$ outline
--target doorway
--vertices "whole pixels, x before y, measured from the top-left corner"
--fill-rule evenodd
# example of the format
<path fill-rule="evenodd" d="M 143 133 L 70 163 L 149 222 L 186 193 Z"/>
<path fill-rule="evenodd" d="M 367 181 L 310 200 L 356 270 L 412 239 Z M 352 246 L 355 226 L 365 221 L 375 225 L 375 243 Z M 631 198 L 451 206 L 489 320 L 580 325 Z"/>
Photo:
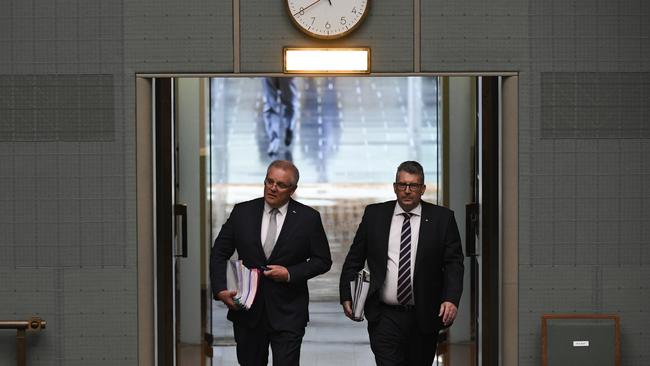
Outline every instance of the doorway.
<path fill-rule="evenodd" d="M 326 222 L 326 215 L 330 213 L 332 225 L 348 224 L 353 235 L 364 205 L 369 202 L 391 199 L 390 181 L 398 162 L 411 159 L 420 160 L 425 167 L 428 191 L 435 194 L 424 198 L 430 201 L 443 203 L 444 181 L 443 177 L 444 149 L 440 150 L 438 143 L 445 138 L 439 126 L 444 112 L 439 109 L 443 83 L 438 76 L 430 76 L 427 81 L 413 83 L 414 78 L 306 78 L 302 80 L 301 113 L 294 142 L 281 152 L 295 161 L 301 171 L 301 184 L 297 198 L 317 207 Z M 210 124 L 210 142 L 217 146 L 216 150 L 203 151 L 209 170 L 204 173 L 212 179 L 206 196 L 212 203 L 210 227 L 216 231 L 233 203 L 257 196 L 266 166 L 270 160 L 266 153 L 264 128 L 260 118 L 262 108 L 260 95 L 254 95 L 247 101 L 237 96 L 213 93 L 213 90 L 235 90 L 239 82 L 241 90 L 253 90 L 252 86 L 260 83 L 259 78 L 218 78 L 208 82 L 202 81 L 201 88 L 214 98 L 223 98 L 231 110 L 219 109 L 217 113 L 222 113 L 222 123 Z M 323 277 L 310 282 L 312 300 L 332 301 L 332 282 Z M 371 105 L 380 105 L 379 98 L 396 103 L 398 113 L 375 119 L 363 115 L 362 111 L 372 111 Z M 409 109 L 409 103 L 416 99 L 430 101 L 434 87 L 425 84 L 434 79 L 437 106 L 435 124 L 422 106 Z M 352 241 L 341 229 L 329 236 L 330 246 Z M 346 155 L 345 149 L 357 145 L 369 146 L 369 150 Z M 221 334 L 213 330 L 214 341 L 227 344 L 228 333 Z M 332 115 L 324 107 L 327 103 L 344 106 Z M 247 165 L 229 161 L 239 154 L 248 157 Z M 335 298 L 333 310 L 323 310 L 325 319 L 336 314 L 338 302 Z M 369 162 L 378 162 L 378 172 L 369 172 Z M 223 319 L 216 309 L 214 318 L 206 320 L 213 324 L 219 318 Z M 214 100 L 209 100 L 210 115 L 214 115 Z M 233 107 L 238 103 L 250 103 L 248 108 Z M 347 99 L 361 99 L 362 106 L 352 103 Z M 341 265 L 343 258 L 334 258 L 334 266 Z M 354 203 L 350 203 L 350 196 L 363 199 Z M 218 155 L 227 159 L 214 161 Z M 237 146 L 237 141 L 245 141 L 242 146 Z M 363 167 L 362 172 L 355 172 L 359 166 Z M 217 231 L 207 236 L 213 239 Z M 470 286 L 466 284 L 465 298 Z M 418 116 L 414 116 L 414 110 L 419 110 Z M 395 130 L 387 134 L 386 128 Z M 403 136 L 401 142 L 396 136 Z"/>
<path fill-rule="evenodd" d="M 288 145 L 284 140 L 277 152 L 269 155 L 270 135 L 266 129 L 265 84 L 269 81 L 263 78 L 211 78 L 211 188 L 214 238 L 235 203 L 259 197 L 267 166 L 272 160 L 280 158 L 292 160 L 300 170 L 300 182 L 294 198 L 318 210 L 321 215 L 332 253 L 333 265 L 330 271 L 309 281 L 311 321 L 303 342 L 302 364 L 314 364 L 318 360 L 336 353 L 340 359 L 332 362 L 362 365 L 373 363 L 364 324 L 350 322 L 342 316 L 338 298 L 338 283 L 341 267 L 366 204 L 394 199 L 391 186 L 397 165 L 404 160 L 417 160 L 424 164 L 427 188 L 424 199 L 437 204 L 440 172 L 439 115 L 440 97 L 438 77 L 388 77 L 374 78 L 334 77 L 294 78 L 290 81 L 295 89 L 295 122 L 282 125 L 281 134 L 291 124 L 293 137 Z M 213 332 L 215 343 L 215 364 L 236 365 L 232 325 L 225 319 L 226 307 L 219 302 L 213 302 Z M 339 336 L 343 330 L 346 334 L 345 341 Z"/>

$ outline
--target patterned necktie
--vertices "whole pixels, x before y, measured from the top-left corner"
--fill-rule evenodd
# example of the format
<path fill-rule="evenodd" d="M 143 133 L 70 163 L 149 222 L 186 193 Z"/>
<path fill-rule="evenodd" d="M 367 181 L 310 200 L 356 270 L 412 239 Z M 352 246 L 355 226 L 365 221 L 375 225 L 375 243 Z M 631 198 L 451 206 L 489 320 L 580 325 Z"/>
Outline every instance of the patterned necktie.
<path fill-rule="evenodd" d="M 279 212 L 278 208 L 273 208 L 270 212 L 270 217 L 269 224 L 266 237 L 263 246 L 264 252 L 267 259 L 269 258 L 273 249 L 275 245 L 277 229 L 277 219 L 276 217 Z"/>
<path fill-rule="evenodd" d="M 401 214 L 404 216 L 404 219 L 401 232 L 401 237 L 399 263 L 397 289 L 397 299 L 400 304 L 406 305 L 411 301 L 412 297 L 411 274 L 411 230 L 410 219 L 413 214 L 405 212 Z"/>

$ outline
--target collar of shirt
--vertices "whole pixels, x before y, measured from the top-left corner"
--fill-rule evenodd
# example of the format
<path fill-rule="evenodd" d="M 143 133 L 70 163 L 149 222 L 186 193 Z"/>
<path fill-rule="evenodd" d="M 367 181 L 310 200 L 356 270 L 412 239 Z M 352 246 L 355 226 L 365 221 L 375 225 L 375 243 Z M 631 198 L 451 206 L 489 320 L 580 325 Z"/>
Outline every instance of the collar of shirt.
<path fill-rule="evenodd" d="M 279 214 L 285 217 L 288 210 L 288 207 L 289 201 L 282 206 L 278 208 L 279 212 Z M 273 208 L 266 202 L 264 202 L 264 211 L 266 214 L 270 214 L 270 212 Z"/>
<path fill-rule="evenodd" d="M 420 202 L 415 208 L 408 212 L 410 213 L 417 216 L 421 216 L 422 207 Z M 394 211 L 394 215 L 400 215 L 405 212 L 398 202 L 397 201 L 395 207 Z"/>

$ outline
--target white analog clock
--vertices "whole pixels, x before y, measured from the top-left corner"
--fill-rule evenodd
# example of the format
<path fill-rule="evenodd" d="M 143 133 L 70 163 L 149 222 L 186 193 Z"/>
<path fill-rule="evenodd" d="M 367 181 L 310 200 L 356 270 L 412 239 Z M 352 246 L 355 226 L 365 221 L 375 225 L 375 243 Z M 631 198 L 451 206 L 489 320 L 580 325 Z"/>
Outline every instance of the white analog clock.
<path fill-rule="evenodd" d="M 292 20 L 297 27 L 306 34 L 313 37 L 325 39 L 332 39 L 341 37 L 349 33 L 359 26 L 368 12 L 368 4 L 369 0 L 286 0 L 287 5 L 287 9 Z"/>

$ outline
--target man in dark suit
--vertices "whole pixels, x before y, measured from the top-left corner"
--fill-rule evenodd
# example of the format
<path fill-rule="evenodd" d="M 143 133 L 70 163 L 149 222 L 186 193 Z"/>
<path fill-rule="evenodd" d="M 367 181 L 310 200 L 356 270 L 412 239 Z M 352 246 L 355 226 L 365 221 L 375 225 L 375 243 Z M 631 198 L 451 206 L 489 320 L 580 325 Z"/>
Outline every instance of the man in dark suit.
<path fill-rule="evenodd" d="M 253 366 L 266 365 L 268 360 L 268 349 L 270 343 L 275 365 L 299 365 L 301 343 L 309 317 L 308 310 L 309 298 L 307 280 L 328 271 L 332 265 L 329 247 L 319 213 L 315 210 L 290 198 L 297 186 L 299 175 L 298 169 L 289 161 L 277 160 L 269 165 L 264 183 L 264 197 L 237 204 L 215 240 L 211 255 L 210 269 L 212 290 L 215 297 L 229 307 L 228 318 L 233 322 L 234 334 L 237 345 L 237 357 L 240 364 Z M 226 283 L 226 263 L 236 250 L 245 267 L 263 269 L 254 302 L 250 310 L 241 310 L 233 302 L 234 291 L 228 291 Z"/>
<path fill-rule="evenodd" d="M 367 206 L 348 254 L 343 265 L 340 284 L 340 297 L 345 315 L 352 318 L 350 283 L 367 262 L 370 273 L 370 287 L 364 310 L 368 326 L 371 347 L 378 365 L 431 365 L 434 361 L 438 331 L 442 328 L 450 325 L 456 317 L 458 304 L 461 296 L 463 277 L 463 256 L 459 234 L 452 210 L 420 200 L 426 188 L 422 166 L 414 161 L 406 161 L 398 167 L 393 187 L 397 200 Z"/>

